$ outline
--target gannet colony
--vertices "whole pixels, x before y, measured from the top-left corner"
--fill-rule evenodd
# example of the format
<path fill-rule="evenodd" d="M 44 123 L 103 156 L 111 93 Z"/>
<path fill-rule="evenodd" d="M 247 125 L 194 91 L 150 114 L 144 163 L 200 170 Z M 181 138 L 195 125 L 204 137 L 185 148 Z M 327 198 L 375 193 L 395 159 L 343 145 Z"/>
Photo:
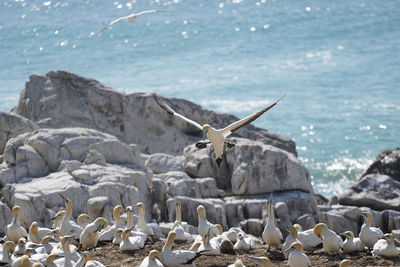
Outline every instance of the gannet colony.
<path fill-rule="evenodd" d="M 236 255 L 228 266 L 252 266 L 273 266 L 277 261 L 292 266 L 315 266 L 310 258 L 316 250 L 322 250 L 327 262 L 334 255 L 341 255 L 340 266 L 359 266 L 352 259 L 353 253 L 364 253 L 378 259 L 389 259 L 389 264 L 398 263 L 399 248 L 395 246 L 400 233 L 400 186 L 396 172 L 387 171 L 392 161 L 399 161 L 398 149 L 385 153 L 384 160 L 378 157 L 376 165 L 365 173 L 359 182 L 338 198 L 331 199 L 330 203 L 318 203 L 314 194 L 309 173 L 298 159 L 294 141 L 249 124 L 274 107 L 284 108 L 283 96 L 265 108 L 240 120 L 234 116 L 206 110 L 186 100 L 164 98 L 156 94 L 137 93 L 125 95 L 103 85 L 97 81 L 63 71 L 50 72 L 45 75 L 33 74 L 21 94 L 18 105 L 10 112 L 0 112 L 0 232 L 3 236 L 0 248 L 0 264 L 12 266 L 104 266 L 101 262 L 91 259 L 91 253 L 100 247 L 110 244 L 127 253 L 143 250 L 146 245 L 162 242 L 162 250 L 151 249 L 139 266 L 195 266 L 199 259 L 209 256 Z M 158 10 L 147 10 L 114 20 L 101 31 L 122 20 L 134 21 L 141 14 L 162 12 Z M 250 253 L 261 246 L 266 250 L 256 257 Z M 186 243 L 188 248 L 175 248 L 176 243 Z"/>

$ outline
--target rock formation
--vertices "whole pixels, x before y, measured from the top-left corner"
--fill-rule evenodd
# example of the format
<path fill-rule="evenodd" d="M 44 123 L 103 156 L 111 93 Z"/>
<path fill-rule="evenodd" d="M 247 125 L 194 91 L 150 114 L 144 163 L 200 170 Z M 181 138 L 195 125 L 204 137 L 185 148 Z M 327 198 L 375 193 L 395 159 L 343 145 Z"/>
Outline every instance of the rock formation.
<path fill-rule="evenodd" d="M 155 102 L 151 94 L 139 93 L 124 95 L 93 80 L 65 72 L 48 72 L 45 76 L 33 74 L 21 94 L 19 103 L 12 111 L 26 118 L 9 114 L 32 126 L 5 138 L 3 160 L 0 166 L 1 201 L 0 232 L 5 228 L 2 224 L 8 222 L 10 207 L 17 204 L 22 207 L 21 221 L 27 228 L 33 219 L 44 225 L 49 225 L 49 219 L 54 213 L 63 208 L 63 202 L 58 193 L 62 193 L 73 201 L 75 217 L 82 212 L 109 217 L 113 206 L 119 204 L 126 206 L 142 201 L 147 207 L 147 218 L 166 222 L 175 220 L 175 203 L 180 202 L 184 211 L 183 219 L 193 225 L 197 224 L 196 206 L 202 203 L 206 208 L 209 221 L 221 223 L 224 228 L 241 225 L 252 233 L 260 235 L 265 217 L 265 203 L 270 194 L 274 193 L 274 202 L 279 218 L 286 223 L 299 223 L 305 226 L 318 221 L 318 211 L 308 172 L 297 159 L 294 142 L 288 139 L 250 125 L 239 130 L 232 139 L 237 145 L 227 150 L 226 157 L 220 169 L 214 164 L 212 146 L 199 150 L 192 145 L 201 137 L 193 136 L 193 129 L 183 123 L 171 123 L 164 113 Z M 176 110 L 200 122 L 214 122 L 218 128 L 237 120 L 235 116 L 206 110 L 197 105 L 183 99 L 165 99 Z M 12 129 L 13 121 L 0 129 Z"/>

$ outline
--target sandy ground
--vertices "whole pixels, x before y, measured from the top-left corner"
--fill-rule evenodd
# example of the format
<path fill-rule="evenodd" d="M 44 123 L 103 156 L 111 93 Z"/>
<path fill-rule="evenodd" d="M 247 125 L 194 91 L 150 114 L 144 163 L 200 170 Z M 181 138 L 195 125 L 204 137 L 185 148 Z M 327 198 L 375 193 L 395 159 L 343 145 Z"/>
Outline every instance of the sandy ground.
<path fill-rule="evenodd" d="M 146 244 L 145 248 L 141 250 L 133 252 L 124 252 L 120 251 L 119 247 L 108 244 L 103 245 L 90 252 L 91 259 L 100 261 L 102 263 L 107 266 L 139 266 L 141 262 L 148 254 L 150 250 L 154 249 L 161 251 L 163 244 L 162 240 L 157 242 Z M 370 252 L 355 253 L 347 255 L 337 254 L 328 255 L 323 252 L 321 248 L 308 255 L 313 266 L 338 266 L 341 260 L 348 258 L 356 262 L 362 266 L 400 266 L 400 257 L 393 259 L 372 256 Z M 267 256 L 271 261 L 273 266 L 288 266 L 282 254 L 274 251 L 272 252 L 266 253 L 266 246 L 258 246 L 257 249 L 247 252 L 240 252 L 236 255 L 223 254 L 219 256 L 202 256 L 195 261 L 196 266 L 226 266 L 235 262 L 236 258 L 241 258 L 246 266 L 261 266 L 247 256 Z M 191 244 L 175 244 L 173 249 L 188 249 Z"/>

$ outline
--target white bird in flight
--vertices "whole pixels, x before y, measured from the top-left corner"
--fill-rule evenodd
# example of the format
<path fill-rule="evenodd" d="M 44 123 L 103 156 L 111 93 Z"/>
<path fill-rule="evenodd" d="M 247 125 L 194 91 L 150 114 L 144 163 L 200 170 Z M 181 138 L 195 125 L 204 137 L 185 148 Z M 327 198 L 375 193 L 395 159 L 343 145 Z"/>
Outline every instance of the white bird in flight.
<path fill-rule="evenodd" d="M 209 124 L 205 124 L 202 126 L 196 122 L 176 112 L 164 102 L 162 100 L 158 94 L 154 93 L 153 95 L 155 100 L 161 108 L 162 108 L 169 114 L 179 118 L 185 121 L 203 132 L 203 137 L 207 136 L 208 140 L 198 142 L 196 145 L 197 148 L 205 148 L 207 144 L 211 142 L 214 148 L 216 162 L 219 168 L 222 161 L 222 157 L 224 150 L 225 138 L 229 136 L 232 132 L 252 122 L 274 106 L 286 95 L 286 93 L 274 103 L 266 107 L 259 111 L 231 124 L 224 128 L 220 129 L 216 129 Z M 228 148 L 234 145 L 232 143 L 227 143 Z"/>
<path fill-rule="evenodd" d="M 98 34 L 102 32 L 113 25 L 114 24 L 122 20 L 123 20 L 127 19 L 129 23 L 130 22 L 134 22 L 138 16 L 145 14 L 152 13 L 162 12 L 166 12 L 168 11 L 160 10 L 145 10 L 137 13 L 133 13 L 127 16 L 120 17 L 116 19 L 111 22 L 106 26 L 95 34 Z"/>

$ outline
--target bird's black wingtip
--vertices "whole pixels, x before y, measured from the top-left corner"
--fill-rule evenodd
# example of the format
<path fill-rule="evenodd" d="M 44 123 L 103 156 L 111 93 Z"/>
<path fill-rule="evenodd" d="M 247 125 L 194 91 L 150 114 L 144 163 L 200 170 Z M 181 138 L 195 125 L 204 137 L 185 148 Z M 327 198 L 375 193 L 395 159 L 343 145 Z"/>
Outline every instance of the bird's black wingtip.
<path fill-rule="evenodd" d="M 222 162 L 222 158 L 216 158 L 216 162 L 218 167 L 219 168 Z"/>

